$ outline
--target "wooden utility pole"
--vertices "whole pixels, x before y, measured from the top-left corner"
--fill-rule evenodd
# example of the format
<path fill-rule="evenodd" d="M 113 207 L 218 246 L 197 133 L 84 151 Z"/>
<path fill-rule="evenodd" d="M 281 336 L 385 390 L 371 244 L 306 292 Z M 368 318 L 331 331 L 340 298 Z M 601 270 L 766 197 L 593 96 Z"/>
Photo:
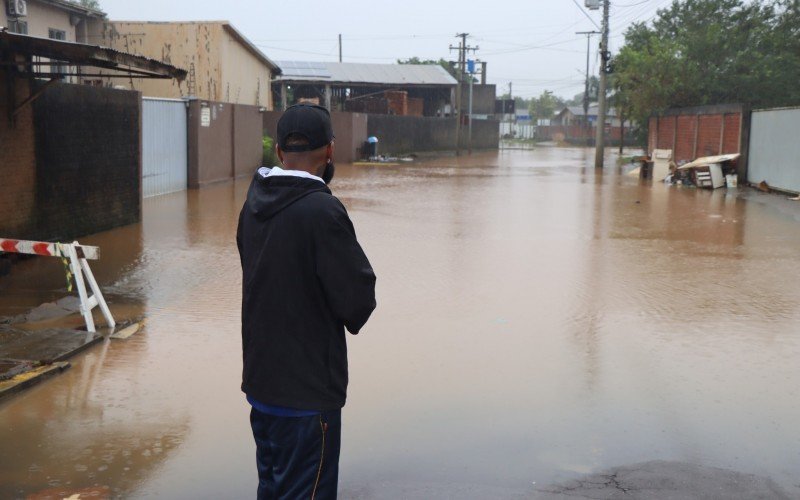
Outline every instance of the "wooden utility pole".
<path fill-rule="evenodd" d="M 605 127 L 606 111 L 606 92 L 608 65 L 610 57 L 610 52 L 608 51 L 609 21 L 609 0 L 603 0 L 603 11 L 602 34 L 600 49 L 601 58 L 600 73 L 600 81 L 598 95 L 598 113 L 596 127 L 596 135 L 595 168 L 602 168 L 604 164 Z"/>
<path fill-rule="evenodd" d="M 455 37 L 462 38 L 457 47 L 450 45 L 449 50 L 458 50 L 459 54 L 458 63 L 458 71 L 456 99 L 454 115 L 457 117 L 456 126 L 456 155 L 460 155 L 461 119 L 462 121 L 462 86 L 464 82 L 464 77 L 466 73 L 466 54 L 468 50 L 476 51 L 479 47 L 472 47 L 468 46 L 466 40 L 469 35 L 468 33 L 457 33 Z"/>
<path fill-rule="evenodd" d="M 600 32 L 594 31 L 575 32 L 579 35 L 587 35 L 586 71 L 585 74 L 585 89 L 583 99 L 583 107 L 584 113 L 583 130 L 588 133 L 588 111 L 590 99 L 589 96 L 589 85 L 590 77 L 589 73 L 590 55 L 590 43 L 592 35 L 596 34 L 600 34 Z M 588 144 L 589 139 L 587 133 L 586 140 Z"/>
<path fill-rule="evenodd" d="M 340 33 L 338 36 L 339 60 L 340 64 L 342 61 L 342 36 Z"/>

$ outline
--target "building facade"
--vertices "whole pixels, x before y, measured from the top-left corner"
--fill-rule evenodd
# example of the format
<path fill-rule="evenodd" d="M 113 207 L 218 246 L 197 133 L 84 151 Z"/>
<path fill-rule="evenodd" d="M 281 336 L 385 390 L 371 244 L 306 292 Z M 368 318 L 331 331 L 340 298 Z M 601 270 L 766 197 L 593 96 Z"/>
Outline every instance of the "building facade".
<path fill-rule="evenodd" d="M 138 91 L 149 97 L 178 98 L 192 96 L 205 100 L 254 105 L 272 109 L 270 83 L 274 76 L 280 73 L 279 67 L 229 23 L 224 21 L 180 22 L 143 22 L 109 21 L 104 24 L 99 44 L 120 50 L 159 60 L 184 69 L 189 73 L 185 82 L 169 81 L 146 81 L 114 82 Z"/>
<path fill-rule="evenodd" d="M 10 32 L 39 37 L 83 43 L 96 43 L 92 40 L 105 17 L 105 13 L 101 11 L 84 7 L 78 4 L 62 0 L 12 0 L 4 2 L 4 22 L 0 23 L 7 27 Z"/>

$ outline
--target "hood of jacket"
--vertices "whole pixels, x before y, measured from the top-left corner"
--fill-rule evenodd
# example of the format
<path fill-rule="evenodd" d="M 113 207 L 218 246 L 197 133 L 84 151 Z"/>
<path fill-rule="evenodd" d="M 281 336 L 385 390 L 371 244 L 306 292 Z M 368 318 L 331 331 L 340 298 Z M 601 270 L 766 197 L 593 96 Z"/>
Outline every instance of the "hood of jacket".
<path fill-rule="evenodd" d="M 324 183 L 311 178 L 288 175 L 265 175 L 271 170 L 262 168 L 255 175 L 247 194 L 247 208 L 261 220 L 269 219 L 302 198 L 316 192 L 325 192 L 330 194 L 330 190 Z"/>

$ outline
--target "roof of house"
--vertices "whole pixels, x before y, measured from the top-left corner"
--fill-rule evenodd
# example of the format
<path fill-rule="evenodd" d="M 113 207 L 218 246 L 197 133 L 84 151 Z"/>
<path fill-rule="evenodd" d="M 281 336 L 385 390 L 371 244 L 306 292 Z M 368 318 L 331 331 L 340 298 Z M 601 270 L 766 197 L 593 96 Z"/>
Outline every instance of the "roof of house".
<path fill-rule="evenodd" d="M 189 21 L 139 21 L 111 20 L 111 24 L 159 25 L 186 25 L 193 24 L 202 25 L 206 24 L 219 25 L 242 45 L 247 50 L 260 61 L 271 69 L 273 73 L 280 74 L 282 68 L 268 57 L 254 44 L 228 21 L 223 20 Z"/>
<path fill-rule="evenodd" d="M 566 106 L 557 114 L 560 115 L 566 111 L 570 112 L 573 116 L 584 116 L 583 106 Z M 588 108 L 588 116 L 592 117 L 592 116 L 596 117 L 598 114 L 598 103 L 591 103 Z M 613 107 L 609 107 L 607 110 L 607 116 L 612 117 L 616 116 L 616 109 Z"/>
<path fill-rule="evenodd" d="M 84 6 L 79 3 L 66 0 L 35 0 L 40 3 L 47 4 L 73 12 L 83 14 L 89 16 L 102 18 L 106 17 L 106 13 L 98 9 L 89 8 Z"/>
<path fill-rule="evenodd" d="M 411 64 L 380 64 L 290 61 L 279 61 L 278 64 L 283 71 L 280 80 L 290 82 L 315 82 L 353 84 L 397 85 L 448 86 L 455 86 L 457 82 L 444 68 L 437 64 L 433 65 Z"/>
<path fill-rule="evenodd" d="M 223 28 L 236 39 L 249 51 L 258 59 L 268 66 L 276 74 L 281 74 L 281 67 L 270 59 L 248 39 L 231 24 L 228 22 L 223 22 Z"/>
<path fill-rule="evenodd" d="M 0 30 L 0 50 L 15 54 L 44 57 L 74 64 L 124 71 L 130 78 L 144 77 L 167 78 L 175 78 L 182 81 L 186 76 L 186 71 L 171 65 L 156 60 L 119 51 L 110 48 L 65 41 L 56 40 L 11 33 L 4 28 Z M 31 67 L 35 67 L 38 63 L 32 62 Z"/>

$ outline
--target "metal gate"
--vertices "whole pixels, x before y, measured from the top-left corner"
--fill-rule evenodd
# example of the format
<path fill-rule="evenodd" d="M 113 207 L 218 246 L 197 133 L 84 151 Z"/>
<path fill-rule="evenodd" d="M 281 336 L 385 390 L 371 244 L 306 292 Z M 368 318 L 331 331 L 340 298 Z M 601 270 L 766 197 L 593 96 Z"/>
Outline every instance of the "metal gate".
<path fill-rule="evenodd" d="M 185 190 L 187 186 L 187 117 L 186 104 L 183 100 L 150 98 L 142 98 L 142 153 L 143 157 L 142 180 L 143 197 L 150 197 Z"/>
<path fill-rule="evenodd" d="M 770 186 L 787 191 L 800 192 L 800 143 L 797 139 L 798 129 L 800 129 L 800 108 L 761 110 L 752 112 L 748 164 L 748 180 L 754 184 L 765 180 Z"/>

